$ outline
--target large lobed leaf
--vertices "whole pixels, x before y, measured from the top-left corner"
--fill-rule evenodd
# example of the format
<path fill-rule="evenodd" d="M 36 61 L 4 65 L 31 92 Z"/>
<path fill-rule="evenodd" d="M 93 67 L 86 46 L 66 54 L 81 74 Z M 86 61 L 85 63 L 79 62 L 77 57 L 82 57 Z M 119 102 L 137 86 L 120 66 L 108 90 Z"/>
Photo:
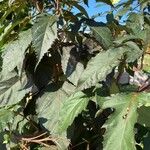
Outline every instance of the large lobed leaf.
<path fill-rule="evenodd" d="M 52 47 L 51 46 L 54 41 L 57 37 L 57 18 L 55 16 L 51 16 L 44 14 L 46 15 L 40 15 L 36 18 L 36 22 L 34 24 L 32 29 L 33 39 L 33 45 L 35 48 L 35 53 L 36 51 L 38 61 L 37 63 L 38 65 L 40 61 L 44 55 L 48 50 L 48 49 Z"/>
<path fill-rule="evenodd" d="M 137 108 L 143 105 L 149 104 L 149 102 L 150 94 L 144 93 L 143 94 L 133 93 L 129 94 L 125 93 L 126 94 L 121 94 L 113 95 L 110 97 L 104 98 L 104 102 L 102 105 L 102 109 L 109 108 L 114 108 L 115 110 L 103 127 L 107 128 L 106 129 L 106 132 L 104 136 L 104 150 L 127 150 L 131 149 L 132 150 L 136 150 L 135 146 L 134 133 L 134 126 L 137 121 L 138 117 Z"/>
<path fill-rule="evenodd" d="M 10 72 L 17 66 L 19 70 L 20 66 L 22 66 L 23 62 L 23 60 L 24 56 L 25 58 L 25 52 L 31 42 L 32 38 L 31 34 L 31 30 L 29 28 L 29 30 L 21 32 L 19 35 L 19 38 L 17 40 L 10 42 L 4 46 L 2 52 L 3 50 L 3 56 L 2 54 L 3 62 L 2 69 L 2 73 L 4 76 L 8 74 Z M 19 71 L 20 73 L 20 70 Z"/>

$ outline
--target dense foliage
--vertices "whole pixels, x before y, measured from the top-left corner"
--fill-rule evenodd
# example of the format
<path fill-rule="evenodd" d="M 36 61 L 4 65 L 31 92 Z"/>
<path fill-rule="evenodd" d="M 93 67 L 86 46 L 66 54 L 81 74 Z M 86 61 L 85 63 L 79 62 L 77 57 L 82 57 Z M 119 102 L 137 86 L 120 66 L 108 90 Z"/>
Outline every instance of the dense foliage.
<path fill-rule="evenodd" d="M 85 8 L 89 4 L 88 0 L 0 0 L 0 149 L 44 150 L 48 149 L 53 150 L 123 150 L 150 150 L 150 95 L 149 91 L 150 83 L 150 4 L 147 0 L 130 0 L 121 2 L 116 4 L 117 1 L 105 0 L 96 0 L 97 4 L 105 4 L 110 6 L 110 11 L 106 13 L 107 22 L 97 22 L 95 18 L 104 14 L 98 13 L 91 18 Z M 100 5 L 99 10 L 102 10 Z"/>

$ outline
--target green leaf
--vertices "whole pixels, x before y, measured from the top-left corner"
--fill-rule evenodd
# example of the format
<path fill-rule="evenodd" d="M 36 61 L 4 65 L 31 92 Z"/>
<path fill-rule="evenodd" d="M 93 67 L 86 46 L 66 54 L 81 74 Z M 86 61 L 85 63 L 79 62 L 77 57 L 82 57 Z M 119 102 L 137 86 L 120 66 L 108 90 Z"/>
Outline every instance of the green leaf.
<path fill-rule="evenodd" d="M 135 146 L 134 135 L 134 124 L 136 123 L 137 119 L 137 114 L 136 110 L 138 105 L 137 96 L 134 95 L 118 94 L 106 99 L 106 100 L 102 106 L 102 109 L 109 108 L 114 108 L 115 110 L 115 111 L 108 120 L 105 124 L 104 127 L 106 128 L 106 132 L 104 136 L 104 150 L 114 150 L 112 149 L 119 150 L 136 150 Z"/>
<path fill-rule="evenodd" d="M 14 115 L 14 113 L 9 109 L 1 108 L 0 111 L 0 121 L 1 119 L 0 124 L 0 132 L 4 131 L 4 128 L 5 130 L 8 126 L 7 127 L 8 123 L 12 123 Z"/>
<path fill-rule="evenodd" d="M 127 53 L 127 60 L 125 61 L 129 62 L 133 62 L 137 59 L 138 59 L 142 56 L 143 52 L 135 42 L 129 41 L 124 44 L 129 47 L 128 48 L 126 55 Z"/>
<path fill-rule="evenodd" d="M 38 65 L 44 55 L 48 50 L 49 49 L 50 49 L 52 44 L 57 37 L 57 18 L 55 16 L 51 16 L 44 14 L 45 15 L 40 15 L 36 18 L 36 22 L 34 24 L 32 29 L 33 39 L 33 46 L 35 47 L 35 51 L 37 55 L 37 60 L 38 58 L 37 65 Z"/>
<path fill-rule="evenodd" d="M 18 69 L 23 65 L 23 60 L 25 56 L 25 52 L 31 42 L 32 38 L 31 34 L 31 30 L 29 28 L 29 30 L 21 32 L 19 35 L 19 38 L 17 40 L 10 42 L 3 47 L 2 51 L 4 51 L 2 57 L 3 58 L 2 73 L 4 76 L 8 74 L 10 72 L 11 72 L 17 65 Z M 20 75 L 21 70 L 19 70 L 19 73 Z"/>
<path fill-rule="evenodd" d="M 89 101 L 89 98 L 82 92 L 78 92 L 74 94 L 73 94 L 67 99 L 65 101 L 61 110 L 60 114 L 58 130 L 59 133 L 63 133 L 62 132 L 67 130 L 68 126 L 70 126 L 73 122 L 75 118 L 76 117 L 84 110 L 85 110 L 86 107 Z"/>
<path fill-rule="evenodd" d="M 58 125 L 58 121 L 63 104 L 65 100 L 68 96 L 68 94 L 61 88 L 60 87 L 53 84 L 54 85 L 49 85 L 41 96 L 37 99 L 36 104 L 37 108 L 36 109 L 36 113 L 37 111 L 39 123 L 43 125 L 46 128 L 52 132 L 50 133 L 54 133 Z"/>
<path fill-rule="evenodd" d="M 20 77 L 14 72 L 6 76 L 4 81 L 3 78 L 0 83 L 0 107 L 7 106 L 9 106 L 17 103 L 20 102 L 25 95 L 26 94 L 30 91 L 30 89 L 29 84 L 26 88 L 25 86 L 27 85 L 27 78 L 25 74 L 23 74 L 21 80 Z"/>
<path fill-rule="evenodd" d="M 128 19 L 127 18 L 127 23 L 126 24 L 127 28 L 131 29 L 132 33 L 135 35 L 137 35 L 137 37 L 141 37 L 141 33 L 142 34 L 144 33 L 142 32 L 144 28 L 144 19 L 143 15 L 135 13 L 130 13 Z"/>
<path fill-rule="evenodd" d="M 138 115 L 137 109 L 141 107 L 143 105 L 148 105 L 149 103 L 150 94 L 148 93 L 129 93 L 131 94 L 123 93 L 125 94 L 120 94 L 112 95 L 111 97 L 107 97 L 103 98 L 99 99 L 98 103 L 101 107 L 102 109 L 111 108 L 115 109 L 114 113 L 113 113 L 103 127 L 107 128 L 104 136 L 104 150 L 109 150 L 116 149 L 127 150 L 131 149 L 132 150 L 136 150 L 135 146 L 134 133 L 134 126 L 137 121 Z"/>
<path fill-rule="evenodd" d="M 138 111 L 139 116 L 138 119 L 138 123 L 146 127 L 150 127 L 150 118 L 149 120 L 150 116 L 150 107 L 147 107 L 143 106 L 139 108 Z"/>
<path fill-rule="evenodd" d="M 86 68 L 81 75 L 81 76 L 78 83 L 78 89 L 85 89 L 89 88 L 93 86 L 95 86 L 95 84 L 101 81 L 105 80 L 106 76 L 111 72 L 113 68 L 117 66 L 120 62 L 120 60 L 123 55 L 125 51 L 125 48 L 123 47 L 122 47 L 115 49 L 111 49 L 107 51 L 103 52 L 101 52 L 95 57 L 89 61 Z"/>
<path fill-rule="evenodd" d="M 91 28 L 93 32 L 94 36 L 96 39 L 100 44 L 101 45 L 102 45 L 104 49 L 106 49 L 110 48 L 111 45 L 112 47 L 113 41 L 112 34 L 109 28 L 105 26 L 100 26 L 96 27 L 91 27 Z"/>

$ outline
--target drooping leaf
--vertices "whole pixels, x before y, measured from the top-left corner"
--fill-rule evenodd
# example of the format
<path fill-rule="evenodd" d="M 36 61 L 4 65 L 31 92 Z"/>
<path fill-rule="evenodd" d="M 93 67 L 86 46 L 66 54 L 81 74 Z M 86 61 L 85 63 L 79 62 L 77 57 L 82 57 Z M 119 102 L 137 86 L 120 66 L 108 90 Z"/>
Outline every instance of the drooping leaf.
<path fill-rule="evenodd" d="M 2 79 L 0 83 L 0 107 L 7 106 L 9 106 L 17 103 L 20 102 L 25 95 L 26 94 L 30 91 L 30 87 L 31 85 L 26 84 L 28 83 L 27 78 L 25 74 L 23 74 L 21 80 L 20 77 L 14 72 L 13 72 L 9 75 L 11 76 L 7 75 L 7 79 L 5 76 L 5 80 Z"/>
<path fill-rule="evenodd" d="M 58 132 L 61 133 L 67 130 L 67 129 L 73 122 L 75 118 L 76 117 L 84 110 L 85 110 L 86 107 L 89 101 L 89 98 L 82 92 L 78 92 L 72 95 L 67 99 L 65 101 L 63 104 L 62 108 L 60 112 L 59 125 Z"/>
<path fill-rule="evenodd" d="M 94 36 L 96 39 L 100 44 L 102 46 L 106 49 L 110 48 L 110 46 L 112 46 L 113 41 L 112 34 L 109 28 L 104 26 L 100 26 L 96 27 L 91 27 L 91 28 L 93 32 Z"/>
<path fill-rule="evenodd" d="M 36 18 L 36 22 L 34 24 L 32 29 L 33 39 L 33 46 L 35 47 L 35 51 L 37 55 L 37 59 L 38 59 L 37 63 L 38 65 L 44 55 L 48 50 L 50 48 L 51 48 L 52 43 L 53 43 L 57 36 L 57 22 L 56 24 L 57 18 L 55 16 L 51 16 L 44 14 L 46 15 L 40 15 Z"/>
<path fill-rule="evenodd" d="M 113 95 L 110 97 L 104 98 L 104 99 L 103 103 L 99 98 L 99 105 L 101 105 L 103 110 L 104 109 L 107 108 L 111 108 L 115 109 L 113 114 L 110 117 L 103 127 L 107 128 L 106 129 L 106 132 L 104 136 L 104 150 L 120 149 L 124 150 L 133 149 L 131 150 L 136 150 L 135 146 L 134 133 L 134 126 L 137 121 L 138 115 L 137 108 L 141 107 L 143 105 L 147 105 L 145 104 L 149 103 L 150 94 L 144 93 L 140 94 L 136 93 L 132 93 L 128 94 L 126 93 L 124 94 L 119 94 Z"/>
<path fill-rule="evenodd" d="M 17 66 L 18 68 L 19 69 L 21 65 L 22 67 L 24 56 L 25 58 L 25 52 L 31 42 L 32 38 L 31 34 L 31 30 L 29 28 L 29 30 L 21 32 L 19 35 L 19 38 L 17 40 L 10 42 L 4 46 L 2 52 L 3 50 L 3 56 L 2 54 L 3 62 L 2 69 L 2 73 L 4 76 L 8 74 L 10 72 Z M 20 74 L 21 70 L 19 70 L 19 74 Z"/>

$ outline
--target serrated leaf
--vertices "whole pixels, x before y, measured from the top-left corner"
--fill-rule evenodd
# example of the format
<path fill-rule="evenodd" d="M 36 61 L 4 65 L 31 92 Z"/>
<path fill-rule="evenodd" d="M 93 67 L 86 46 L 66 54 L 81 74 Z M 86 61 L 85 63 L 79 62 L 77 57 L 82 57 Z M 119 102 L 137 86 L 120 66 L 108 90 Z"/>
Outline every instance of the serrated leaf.
<path fill-rule="evenodd" d="M 91 28 L 93 32 L 94 36 L 98 42 L 99 42 L 101 46 L 103 46 L 104 49 L 108 49 L 111 45 L 112 47 L 113 41 L 112 34 L 109 28 L 105 26 L 99 26 L 97 27 L 91 27 Z"/>
<path fill-rule="evenodd" d="M 106 132 L 104 136 L 104 150 L 112 150 L 116 149 L 127 150 L 131 149 L 132 150 L 136 150 L 135 146 L 134 133 L 134 126 L 137 121 L 138 116 L 137 109 L 143 105 L 145 105 L 148 103 L 149 103 L 150 94 L 148 93 L 129 93 L 131 94 L 123 93 L 125 94 L 120 94 L 112 95 L 111 97 L 103 98 L 104 101 L 102 103 L 102 99 L 98 102 L 101 107 L 102 105 L 102 109 L 110 108 L 114 108 L 115 110 L 114 112 L 106 122 L 103 127 L 107 128 L 106 129 Z"/>
<path fill-rule="evenodd" d="M 65 101 L 62 107 L 60 114 L 58 130 L 59 133 L 63 133 L 62 132 L 67 130 L 68 126 L 70 126 L 73 122 L 75 118 L 76 117 L 84 110 L 85 110 L 86 107 L 89 101 L 89 98 L 82 92 L 78 92 L 72 95 L 67 99 Z"/>
<path fill-rule="evenodd" d="M 32 28 L 33 40 L 33 46 L 35 47 L 35 51 L 37 55 L 37 60 L 38 58 L 37 65 L 38 65 L 44 55 L 48 50 L 48 49 L 52 47 L 51 46 L 54 41 L 57 37 L 57 18 L 54 16 L 52 16 L 44 14 L 45 15 L 40 15 L 36 18 L 36 22 L 34 24 Z"/>
<path fill-rule="evenodd" d="M 105 124 L 104 127 L 106 127 L 106 132 L 104 136 L 104 150 L 127 150 L 131 149 L 132 150 L 136 150 L 135 146 L 134 135 L 134 124 L 136 123 L 137 119 L 137 114 L 136 110 L 138 105 L 137 96 L 135 95 L 117 94 L 119 95 L 115 95 L 110 98 L 107 98 L 110 100 L 106 100 L 102 106 L 102 109 L 109 108 L 114 108 L 115 110 L 115 112 L 113 113 Z"/>
<path fill-rule="evenodd" d="M 0 132 L 4 131 L 6 128 L 8 124 L 8 123 L 12 123 L 14 115 L 12 111 L 8 109 L 2 108 L 0 110 L 0 121 L 1 119 L 0 124 Z"/>
<path fill-rule="evenodd" d="M 113 48 L 106 51 L 101 52 L 95 57 L 89 61 L 86 68 L 81 75 L 81 76 L 78 82 L 78 89 L 82 89 L 81 90 L 89 88 L 93 86 L 95 86 L 95 84 L 101 81 L 104 81 L 106 77 L 110 72 L 111 74 L 112 69 L 118 65 L 123 57 L 125 53 L 127 57 L 127 62 L 132 62 L 139 58 L 143 53 L 143 51 L 139 48 L 137 44 L 131 41 L 127 41 L 129 42 L 124 43 L 124 46 L 116 48 Z"/>
<path fill-rule="evenodd" d="M 62 106 L 66 98 L 67 97 L 68 97 L 67 93 L 58 86 L 54 85 L 49 85 L 42 95 L 37 99 L 36 106 L 37 106 L 36 111 L 38 115 L 38 119 L 40 124 L 41 124 L 46 128 L 52 132 L 50 133 L 54 133 L 55 132 L 55 128 L 57 128 L 58 123 L 58 119 L 60 115 L 60 112 L 62 108 Z"/>
<path fill-rule="evenodd" d="M 9 106 L 17 103 L 20 102 L 25 95 L 26 94 L 30 91 L 30 87 L 26 87 L 25 89 L 25 87 L 27 84 L 27 78 L 25 74 L 23 74 L 21 80 L 20 77 L 14 72 L 12 72 L 12 74 L 0 82 L 0 107 L 7 106 Z"/>
<path fill-rule="evenodd" d="M 86 68 L 83 72 L 79 80 L 78 85 L 78 89 L 86 89 L 92 87 L 90 86 L 95 86 L 95 84 L 101 81 L 105 80 L 106 76 L 112 71 L 112 69 L 120 63 L 120 60 L 123 55 L 125 51 L 126 50 L 122 47 L 121 47 L 117 49 L 111 49 L 107 51 L 99 53 L 97 56 L 90 60 Z"/>
<path fill-rule="evenodd" d="M 17 66 L 19 70 L 19 66 L 22 66 L 23 62 L 23 58 L 25 57 L 25 52 L 31 42 L 32 38 L 31 34 L 31 30 L 29 28 L 29 30 L 21 32 L 19 35 L 19 38 L 17 40 L 10 42 L 4 46 L 2 50 L 3 52 L 2 59 L 3 57 L 2 73 L 4 76 L 8 74 L 10 72 Z M 21 70 L 18 71 L 21 72 Z"/>

